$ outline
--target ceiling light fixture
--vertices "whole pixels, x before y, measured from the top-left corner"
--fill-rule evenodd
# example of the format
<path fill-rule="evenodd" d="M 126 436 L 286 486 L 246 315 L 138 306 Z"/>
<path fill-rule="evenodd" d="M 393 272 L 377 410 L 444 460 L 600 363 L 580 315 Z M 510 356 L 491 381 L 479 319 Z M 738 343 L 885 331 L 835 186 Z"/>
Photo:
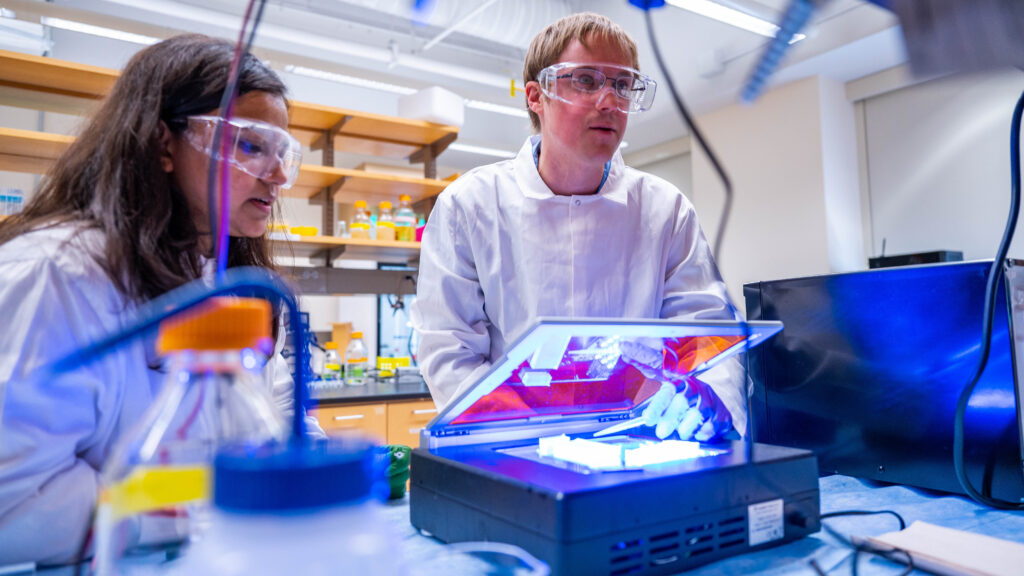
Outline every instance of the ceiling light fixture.
<path fill-rule="evenodd" d="M 528 112 L 525 109 L 496 104 L 488 102 L 470 99 L 465 99 L 464 105 L 469 108 L 498 113 L 521 118 L 529 118 Z"/>
<path fill-rule="evenodd" d="M 153 45 L 162 39 L 153 37 L 136 34 L 119 30 L 86 24 L 80 22 L 49 17 L 42 17 L 40 23 L 45 26 L 97 36 L 144 45 Z"/>
<path fill-rule="evenodd" d="M 413 88 L 372 80 L 300 66 L 290 65 L 286 65 L 283 69 L 287 72 L 303 76 L 331 81 L 344 84 L 402 95 L 415 94 L 418 90 Z"/>
<path fill-rule="evenodd" d="M 493 148 L 465 144 L 455 142 L 451 144 L 446 149 L 476 154 L 504 158 L 513 158 L 516 156 L 516 152 Z"/>
<path fill-rule="evenodd" d="M 735 9 L 717 3 L 710 0 L 665 0 L 668 4 L 703 16 L 736 27 L 767 37 L 774 38 L 779 28 L 776 24 Z M 807 37 L 802 34 L 796 34 L 790 42 L 791 45 Z"/>

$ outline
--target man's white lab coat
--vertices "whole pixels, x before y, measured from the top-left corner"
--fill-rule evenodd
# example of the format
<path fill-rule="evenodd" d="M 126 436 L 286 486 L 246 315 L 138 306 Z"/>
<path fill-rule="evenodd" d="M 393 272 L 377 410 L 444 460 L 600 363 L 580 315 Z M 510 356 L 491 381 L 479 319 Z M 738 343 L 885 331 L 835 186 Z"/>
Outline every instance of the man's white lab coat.
<path fill-rule="evenodd" d="M 660 178 L 626 167 L 619 152 L 612 158 L 605 181 L 596 195 L 556 196 L 541 179 L 532 153 L 536 136 L 527 140 L 514 159 L 474 169 L 458 179 L 440 195 L 426 227 L 421 250 L 417 295 L 411 314 L 420 338 L 418 361 L 435 403 L 442 407 L 490 369 L 490 363 L 541 317 L 574 317 L 734 319 L 721 278 L 691 202 L 674 186 Z M 745 414 L 742 378 L 718 369 L 702 375 L 730 411 L 737 429 L 744 430 Z"/>

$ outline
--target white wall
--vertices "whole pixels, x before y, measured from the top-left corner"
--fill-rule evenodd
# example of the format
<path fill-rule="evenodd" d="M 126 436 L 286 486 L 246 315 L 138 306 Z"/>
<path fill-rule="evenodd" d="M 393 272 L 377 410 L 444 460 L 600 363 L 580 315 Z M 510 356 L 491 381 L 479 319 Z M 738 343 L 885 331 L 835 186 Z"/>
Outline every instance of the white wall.
<path fill-rule="evenodd" d="M 691 202 L 695 202 L 692 178 L 692 155 L 688 152 L 682 154 L 674 155 L 642 164 L 626 162 L 631 166 L 664 179 L 676 186 Z"/>
<path fill-rule="evenodd" d="M 855 134 L 850 133 L 849 159 L 842 159 L 843 145 L 833 145 L 830 139 L 843 137 L 846 129 L 854 126 L 852 119 L 823 127 L 824 114 L 854 114 L 852 105 L 845 111 L 839 102 L 823 105 L 821 101 L 835 99 L 840 91 L 826 85 L 830 81 L 812 77 L 776 88 L 763 96 L 753 105 L 731 105 L 701 116 L 697 121 L 734 182 L 734 203 L 719 261 L 720 270 L 738 307 L 743 310 L 742 285 L 750 282 L 831 272 L 833 260 L 844 264 L 848 258 L 844 250 L 836 257 L 830 256 L 830 246 L 847 246 L 829 235 L 829 217 L 843 219 L 843 203 L 829 208 L 848 193 L 858 198 Z M 714 242 L 723 205 L 724 189 L 707 158 L 694 142 L 693 149 L 693 180 L 696 207 L 709 242 Z M 845 178 L 853 178 L 852 187 L 826 195 L 826 187 Z M 844 216 L 855 219 L 854 229 L 860 234 L 860 213 Z M 842 174 L 826 178 L 826 170 L 840 170 Z"/>
<path fill-rule="evenodd" d="M 963 251 L 965 259 L 993 258 L 1005 224 L 1010 192 L 1009 139 L 1012 109 L 1024 86 L 1024 73 L 1017 71 L 1002 72 L 933 80 L 864 100 L 864 132 L 870 203 L 871 255 L 881 254 L 882 240 L 886 238 L 886 255 L 943 249 Z M 1011 256 L 1024 256 L 1024 247 L 1019 240 L 1012 245 Z"/>
<path fill-rule="evenodd" d="M 829 272 L 844 272 L 861 270 L 867 267 L 867 255 L 865 251 L 858 156 L 856 117 L 853 103 L 847 99 L 845 88 L 841 83 L 822 77 L 819 84 L 820 92 L 820 110 L 822 126 L 822 154 L 829 261 Z"/>

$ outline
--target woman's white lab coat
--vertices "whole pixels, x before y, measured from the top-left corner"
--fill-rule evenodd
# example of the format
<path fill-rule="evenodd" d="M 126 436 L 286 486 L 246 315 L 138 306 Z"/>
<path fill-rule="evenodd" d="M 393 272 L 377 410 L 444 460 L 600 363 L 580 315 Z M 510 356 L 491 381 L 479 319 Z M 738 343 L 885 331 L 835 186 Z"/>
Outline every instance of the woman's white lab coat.
<path fill-rule="evenodd" d="M 0 392 L 0 565 L 18 562 L 60 562 L 72 559 L 97 496 L 99 472 L 116 439 L 136 422 L 153 401 L 165 376 L 157 367 L 152 341 L 138 340 L 50 383 L 25 381 L 34 370 L 125 326 L 133 317 L 133 308 L 117 290 L 92 255 L 101 253 L 103 240 L 101 233 L 69 224 L 28 233 L 0 246 Z M 263 374 L 281 411 L 290 415 L 292 379 L 280 354 L 274 355 Z"/>
<path fill-rule="evenodd" d="M 541 317 L 577 317 L 733 319 L 723 284 L 692 205 L 676 187 L 662 179 L 625 166 L 618 151 L 611 161 L 607 178 L 596 195 L 556 196 L 541 179 L 532 153 L 536 136 L 527 140 L 514 159 L 474 169 L 457 180 L 440 195 L 425 230 L 421 253 L 417 297 L 412 309 L 413 322 L 420 335 L 418 362 L 436 403 L 441 407 L 488 371 L 491 362 Z M 713 371 L 701 379 L 711 384 L 731 413 L 737 430 L 743 430 L 745 415 L 742 378 Z"/>

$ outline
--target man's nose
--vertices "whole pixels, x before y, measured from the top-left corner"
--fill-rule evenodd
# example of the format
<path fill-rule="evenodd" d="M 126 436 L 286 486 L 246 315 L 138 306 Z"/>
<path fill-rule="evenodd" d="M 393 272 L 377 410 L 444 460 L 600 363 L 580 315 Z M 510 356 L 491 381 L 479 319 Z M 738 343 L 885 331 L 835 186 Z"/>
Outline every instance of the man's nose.
<path fill-rule="evenodd" d="M 612 86 L 607 82 L 598 90 L 597 99 L 595 105 L 597 109 L 604 111 L 618 108 L 617 96 Z"/>

